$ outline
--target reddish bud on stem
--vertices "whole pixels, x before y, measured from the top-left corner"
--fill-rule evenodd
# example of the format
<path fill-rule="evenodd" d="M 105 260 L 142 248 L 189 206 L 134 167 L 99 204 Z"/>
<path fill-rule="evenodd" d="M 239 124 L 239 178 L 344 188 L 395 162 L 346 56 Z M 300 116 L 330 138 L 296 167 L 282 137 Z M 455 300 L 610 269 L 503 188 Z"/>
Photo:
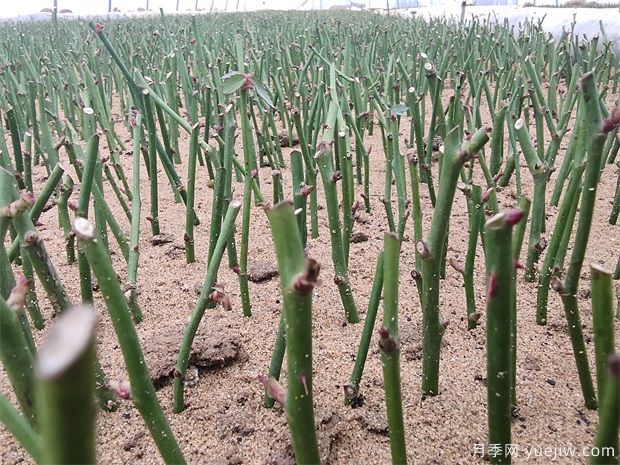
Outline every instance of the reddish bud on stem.
<path fill-rule="evenodd" d="M 20 311 L 25 307 L 27 293 L 30 286 L 30 282 L 24 275 L 20 275 L 6 302 L 10 308 L 16 311 Z"/>
<path fill-rule="evenodd" d="M 282 405 L 284 405 L 286 401 L 286 391 L 279 382 L 275 379 L 264 374 L 259 374 L 258 377 L 259 380 L 263 385 L 267 393 L 271 397 L 277 402 Z"/>

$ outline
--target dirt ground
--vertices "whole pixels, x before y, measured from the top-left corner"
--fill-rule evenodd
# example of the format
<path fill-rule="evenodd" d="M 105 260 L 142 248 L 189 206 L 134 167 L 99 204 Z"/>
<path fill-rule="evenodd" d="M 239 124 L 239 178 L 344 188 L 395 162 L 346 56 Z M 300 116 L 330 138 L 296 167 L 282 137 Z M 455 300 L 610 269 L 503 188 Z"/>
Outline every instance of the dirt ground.
<path fill-rule="evenodd" d="M 269 411 L 262 406 L 263 391 L 256 374 L 267 370 L 281 310 L 278 278 L 250 286 L 253 317 L 242 317 L 237 275 L 223 265 L 218 279 L 232 299 L 233 310 L 227 311 L 220 306 L 206 312 L 198 334 L 212 341 L 231 340 L 238 354 L 229 366 L 188 371 L 194 378 L 185 391 L 190 408 L 178 415 L 172 413 L 172 387 L 168 381 L 157 392 L 188 462 L 199 464 L 294 464 L 285 415 L 279 406 Z M 441 365 L 440 396 L 421 400 L 421 308 L 410 272 L 414 267 L 413 225 L 409 222 L 402 249 L 400 291 L 401 366 L 405 427 L 410 464 L 458 464 L 485 463 L 475 455 L 477 445 L 486 443 L 486 383 L 485 316 L 476 330 L 467 331 L 463 278 L 449 266 L 440 293 L 443 317 L 451 320 L 444 337 Z M 518 282 L 518 410 L 513 425 L 514 463 L 583 463 L 597 429 L 597 413 L 584 408 L 561 302 L 553 290 L 550 294 L 548 326 L 542 327 L 535 324 L 536 283 Z M 390 452 L 377 337 L 373 337 L 361 387 L 364 405 L 355 409 L 343 405 L 343 386 L 349 379 L 363 324 L 347 325 L 333 276 L 326 209 L 319 211 L 320 238 L 309 241 L 308 254 L 320 261 L 323 284 L 314 292 L 314 385 L 315 409 L 322 459 L 326 464 L 390 464 Z M 164 172 L 159 169 L 161 232 L 173 235 L 174 242 L 156 247 L 150 243 L 148 180 L 143 165 L 140 264 L 138 274 L 139 301 L 145 320 L 136 327 L 151 366 L 177 353 L 182 330 L 192 310 L 205 274 L 212 190 L 208 188 L 206 167 L 198 167 L 196 208 L 202 224 L 195 231 L 197 261 L 188 265 L 182 252 L 185 210 L 182 204 L 175 203 Z M 350 280 L 361 317 L 365 317 L 376 260 L 387 224 L 380 198 L 383 190 L 384 160 L 379 129 L 365 143 L 371 147 L 371 214 L 360 211 L 353 231 L 367 234 L 368 241 L 351 244 Z M 98 412 L 98 456 L 100 464 L 162 463 L 139 414 L 127 400 L 113 413 Z M 607 222 L 616 183 L 617 167 L 608 165 L 603 173 L 587 257 L 579 288 L 580 304 L 592 369 L 594 364 L 588 264 L 596 260 L 612 271 L 618 257 L 620 233 Z M 73 302 L 79 302 L 77 265 L 66 266 L 62 233 L 58 227 L 56 208 L 41 215 L 41 235 Z M 98 352 L 102 365 L 111 380 L 126 380 L 121 352 L 100 294 L 95 292 L 95 304 L 99 320 Z M 254 207 L 251 219 L 250 263 L 266 262 L 274 267 L 275 258 L 267 219 L 261 207 Z M 457 191 L 451 219 L 448 257 L 465 258 L 468 226 L 464 196 Z M 28 463 L 26 453 L 0 428 L 0 464 Z M 485 295 L 483 254 L 478 250 L 475 282 L 477 307 L 484 313 Z M 126 232 L 130 227 L 110 188 L 105 192 L 110 206 Z M 515 206 L 514 178 L 510 186 L 498 192 L 501 208 Z M 112 257 L 117 271 L 123 280 L 126 266 L 111 236 Z M 425 232 L 429 226 L 432 213 L 426 187 L 422 187 Z M 260 168 L 265 198 L 271 199 L 270 168 Z M 521 169 L 525 194 L 532 195 L 533 183 L 524 163 Z M 542 448 L 565 449 L 571 457 L 540 456 Z M 13 398 L 5 374 L 0 370 L 0 392 Z M 48 302 L 39 289 L 40 304 L 47 319 L 52 312 Z M 123 165 L 131 184 L 131 155 L 122 154 Z M 285 194 L 291 198 L 290 172 L 283 170 Z M 547 207 L 550 232 L 558 209 Z M 38 169 L 34 178 L 39 189 L 44 179 L 44 170 Z M 181 135 L 182 154 L 187 154 L 189 137 Z M 409 120 L 404 118 L 401 146 L 408 134 Z M 570 135 L 566 135 L 557 162 L 558 168 Z M 235 184 L 235 197 L 241 198 L 242 184 Z M 186 178 L 186 164 L 177 167 L 182 178 Z M 488 113 L 483 115 L 485 125 L 492 123 Z M 324 198 L 319 187 L 319 204 L 324 207 Z M 66 163 L 67 171 L 75 178 L 73 169 Z M 127 131 L 118 127 L 128 142 Z"/>

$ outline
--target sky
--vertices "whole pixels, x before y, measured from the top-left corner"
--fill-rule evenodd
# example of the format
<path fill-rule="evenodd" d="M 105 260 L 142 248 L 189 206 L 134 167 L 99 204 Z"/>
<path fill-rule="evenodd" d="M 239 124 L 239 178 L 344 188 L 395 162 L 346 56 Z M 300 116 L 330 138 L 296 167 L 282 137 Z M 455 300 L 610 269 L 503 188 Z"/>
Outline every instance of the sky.
<path fill-rule="evenodd" d="M 214 8 L 223 10 L 227 2 L 229 11 L 237 10 L 237 1 L 239 10 L 244 10 L 244 5 L 247 10 L 259 9 L 267 7 L 277 9 L 296 8 L 303 0 L 224 0 L 214 0 Z M 53 8 L 53 0 L 0 0 L 0 18 L 39 12 L 42 8 Z M 108 9 L 108 0 L 58 0 L 58 9 L 68 9 L 77 14 L 89 14 L 106 13 Z M 147 0 L 112 0 L 112 8 L 117 7 L 122 11 L 135 10 L 141 7 L 145 9 Z M 177 0 L 149 0 L 149 9 L 156 11 L 161 7 L 166 11 L 175 11 Z M 195 7 L 196 0 L 179 0 L 179 11 L 186 11 Z M 210 9 L 212 0 L 198 0 L 198 8 Z"/>

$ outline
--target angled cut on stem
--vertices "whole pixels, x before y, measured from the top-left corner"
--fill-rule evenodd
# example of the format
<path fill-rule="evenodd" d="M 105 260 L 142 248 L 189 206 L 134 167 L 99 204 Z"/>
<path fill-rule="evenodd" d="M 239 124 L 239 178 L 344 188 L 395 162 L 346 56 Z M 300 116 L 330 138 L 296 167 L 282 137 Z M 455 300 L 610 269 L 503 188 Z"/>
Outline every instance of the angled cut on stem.
<path fill-rule="evenodd" d="M 81 306 L 69 309 L 60 316 L 47 334 L 39 352 L 35 367 L 37 382 L 37 395 L 36 399 L 38 427 L 41 432 L 43 451 L 43 464 L 95 464 L 95 417 L 96 413 L 95 402 L 95 312 L 91 306 Z"/>

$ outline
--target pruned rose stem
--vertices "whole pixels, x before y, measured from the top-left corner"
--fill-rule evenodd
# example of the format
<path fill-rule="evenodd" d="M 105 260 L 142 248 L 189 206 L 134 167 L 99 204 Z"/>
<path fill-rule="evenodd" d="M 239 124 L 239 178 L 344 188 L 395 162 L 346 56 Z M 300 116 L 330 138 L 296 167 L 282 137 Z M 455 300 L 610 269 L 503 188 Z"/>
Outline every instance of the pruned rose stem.
<path fill-rule="evenodd" d="M 159 201 L 157 171 L 157 152 L 156 148 L 157 142 L 157 136 L 152 104 L 149 91 L 145 89 L 142 92 L 146 128 L 147 132 L 147 139 L 148 143 L 146 163 L 148 176 L 150 181 L 150 220 L 151 232 L 153 236 L 160 234 L 159 215 Z"/>
<path fill-rule="evenodd" d="M 11 218 L 20 239 L 22 253 L 29 259 L 52 305 L 54 311 L 61 312 L 69 308 L 71 304 L 58 274 L 49 257 L 42 240 L 28 215 L 22 209 L 20 213 Z M 105 387 L 106 383 L 106 376 L 97 361 L 96 374 L 98 384 L 97 395 L 100 407 L 112 411 L 115 407 L 112 397 Z M 25 207 L 33 204 L 31 195 L 24 195 L 16 201 Z M 0 166 L 0 185 L 6 181 L 8 186 L 13 184 L 6 177 L 8 172 Z M 12 195 L 17 198 L 16 190 Z"/>
<path fill-rule="evenodd" d="M 241 203 L 235 200 L 230 203 L 226 215 L 222 224 L 222 228 L 211 259 L 208 265 L 200 296 L 195 306 L 183 336 L 176 365 L 176 371 L 179 375 L 174 378 L 174 409 L 175 413 L 181 413 L 184 409 L 184 378 L 187 368 L 192 343 L 197 332 L 201 320 L 208 305 L 213 288 L 216 282 L 217 274 L 228 240 L 234 229 L 235 220 L 241 207 Z"/>
<path fill-rule="evenodd" d="M 590 409 L 596 409 L 596 397 L 587 355 L 576 294 L 592 224 L 600 171 L 603 145 L 606 137 L 602 130 L 602 121 L 599 97 L 593 72 L 589 72 L 583 76 L 581 83 L 583 104 L 580 109 L 584 112 L 587 146 L 587 158 L 582 190 L 578 221 L 570 263 L 560 294 L 563 303 L 582 391 L 586 407 Z"/>
<path fill-rule="evenodd" d="M 62 227 L 65 240 L 65 249 L 67 257 L 67 264 L 72 265 L 75 261 L 75 243 L 73 233 L 72 235 L 71 222 L 69 212 L 69 201 L 74 189 L 74 180 L 67 174 L 65 174 L 62 179 L 62 183 L 60 186 L 60 191 L 58 203 L 58 210 L 59 220 Z"/>
<path fill-rule="evenodd" d="M 142 135 L 142 113 L 137 113 L 133 130 L 132 176 L 132 212 L 131 216 L 129 254 L 127 268 L 127 280 L 128 304 L 131 311 L 134 322 L 139 323 L 142 319 L 142 313 L 137 300 L 137 280 L 139 259 L 140 253 L 139 248 L 141 211 L 140 172 L 140 150 Z"/>
<path fill-rule="evenodd" d="M 615 351 L 614 330 L 614 315 L 613 311 L 614 301 L 612 275 L 599 264 L 594 263 L 590 265 L 591 285 L 593 330 L 594 336 L 595 360 L 597 380 L 597 386 L 598 398 L 602 400 L 605 395 L 604 393 L 607 376 L 607 361 L 610 355 Z M 601 409 L 598 414 L 601 415 Z"/>
<path fill-rule="evenodd" d="M 239 278 L 243 314 L 245 318 L 251 316 L 251 305 L 249 293 L 248 272 L 248 263 L 251 207 L 252 193 L 252 181 L 253 177 L 249 174 L 256 163 L 256 157 L 250 121 L 248 114 L 250 102 L 249 101 L 249 89 L 244 89 L 240 91 L 239 100 L 239 111 L 241 115 L 241 128 L 243 145 L 244 167 L 245 170 L 244 183 L 241 234 L 241 241 L 239 263 Z"/>
<path fill-rule="evenodd" d="M 94 135 L 89 139 L 84 161 L 82 173 L 80 181 L 80 187 L 78 205 L 75 213 L 77 217 L 89 219 L 89 207 L 94 180 L 97 160 L 99 156 L 98 148 L 99 142 L 99 135 Z M 91 271 L 87 259 L 82 251 L 78 251 L 78 263 L 80 287 L 82 302 L 93 302 Z"/>
<path fill-rule="evenodd" d="M 41 463 L 43 450 L 40 436 L 35 432 L 32 426 L 28 421 L 12 404 L 4 395 L 0 394 L 0 422 L 6 430 L 10 433 L 32 458 L 36 463 Z"/>
<path fill-rule="evenodd" d="M 324 134 L 324 141 L 320 143 L 314 158 L 320 170 L 326 200 L 331 242 L 332 258 L 336 275 L 334 280 L 338 288 L 348 323 L 355 323 L 360 322 L 352 292 L 344 253 L 342 229 L 340 220 L 336 184 L 332 145 L 334 136 L 338 107 L 332 101 L 328 112 L 326 122 L 327 128 Z"/>
<path fill-rule="evenodd" d="M 477 325 L 474 280 L 474 273 L 475 259 L 479 233 L 480 223 L 484 216 L 482 196 L 482 191 L 480 186 L 472 185 L 470 194 L 467 200 L 469 223 L 469 227 L 468 246 L 464 266 L 463 275 L 466 298 L 467 314 L 467 326 L 470 330 L 475 329 Z"/>
<path fill-rule="evenodd" d="M 461 145 L 461 137 L 457 127 L 449 132 L 446 138 L 437 198 L 429 235 L 427 240 L 416 244 L 417 252 L 420 256 L 422 265 L 423 303 L 423 359 L 422 392 L 426 395 L 437 395 L 439 391 L 439 366 L 441 341 L 444 330 L 440 316 L 439 305 L 440 271 L 442 255 L 445 245 L 450 216 L 455 192 L 462 166 L 467 161 L 487 143 L 489 139 L 486 129 L 482 128 L 472 135 L 470 140 Z"/>
<path fill-rule="evenodd" d="M 236 124 L 234 117 L 234 107 L 230 105 L 224 115 L 223 138 L 219 156 L 221 158 L 221 162 L 215 171 L 214 198 L 212 205 L 210 229 L 209 234 L 209 250 L 208 259 L 210 261 L 219 236 L 224 215 L 232 198 L 232 157 L 234 157 L 234 147 Z M 227 252 L 229 259 L 229 267 L 238 266 L 234 238 L 232 236 L 227 247 Z"/>
<path fill-rule="evenodd" d="M 384 271 L 384 253 L 382 250 L 378 255 L 371 292 L 363 329 L 355 360 L 355 364 L 348 383 L 344 389 L 344 401 L 345 405 L 351 404 L 359 394 L 361 380 L 370 345 L 371 340 L 374 330 L 377 313 L 383 289 Z"/>
<path fill-rule="evenodd" d="M 18 317 L 19 312 L 24 310 L 17 308 L 13 308 L 0 295 L 0 357 L 4 369 L 17 399 L 22 412 L 29 422 L 34 423 L 34 401 L 33 360 L 33 353 L 25 336 Z"/>
<path fill-rule="evenodd" d="M 512 317 L 511 306 L 512 301 L 514 268 L 512 254 L 512 238 L 513 226 L 521 220 L 523 213 L 519 210 L 509 210 L 497 214 L 486 222 L 487 273 L 488 277 L 487 294 L 487 409 L 489 444 L 501 444 L 501 453 L 490 456 L 491 464 L 501 464 L 510 463 L 510 456 L 506 451 L 507 445 L 511 444 L 511 402 L 512 362 L 513 352 L 511 346 Z"/>
<path fill-rule="evenodd" d="M 310 211 L 310 221 L 311 237 L 315 240 L 318 236 L 318 219 L 317 196 L 316 186 L 317 180 L 317 170 L 316 163 L 310 151 L 308 141 L 302 124 L 301 117 L 298 111 L 293 111 L 292 118 L 300 143 L 300 150 L 303 157 L 306 173 L 305 180 L 306 186 L 312 186 L 311 190 L 307 191 L 306 197 L 309 197 Z M 310 125 L 314 125 L 316 121 L 312 120 L 307 123 Z M 291 167 L 295 173 L 294 167 Z M 319 96 L 317 95 L 317 103 Z M 315 111 L 312 115 L 316 115 Z"/>
<path fill-rule="evenodd" d="M 285 328 L 284 315 L 281 315 L 274 344 L 268 375 L 268 377 L 277 381 L 280 379 L 281 369 L 286 348 L 286 339 L 285 337 L 286 333 Z M 267 408 L 272 408 L 275 400 L 270 394 L 268 389 L 266 387 L 263 404 Z"/>
<path fill-rule="evenodd" d="M 33 200 L 31 196 L 23 196 L 18 199 L 17 191 L 13 190 L 12 196 L 19 206 L 14 215 L 8 216 L 16 230 L 24 251 L 30 260 L 35 271 L 55 311 L 61 311 L 69 307 L 70 303 L 63 285 L 48 255 L 45 247 L 32 221 L 27 213 L 27 209 L 32 206 Z M 4 183 L 8 186 L 13 186 L 12 175 L 0 166 L 0 185 Z M 4 214 L 0 213 L 0 216 L 8 217 Z M 0 209 L 6 206 L 0 205 Z"/>
<path fill-rule="evenodd" d="M 399 305 L 398 301 L 399 283 L 399 269 L 401 242 L 397 235 L 393 233 L 384 233 L 383 270 L 383 287 L 384 301 L 383 325 L 379 332 L 380 337 L 379 344 L 383 369 L 384 384 L 392 462 L 394 464 L 406 464 L 407 460 L 401 391 L 400 362 L 400 345 L 398 319 Z"/>
<path fill-rule="evenodd" d="M 307 196 L 304 192 L 303 188 L 307 186 L 304 184 L 303 161 L 303 155 L 300 151 L 294 150 L 290 152 L 290 163 L 293 182 L 293 199 L 298 227 L 300 231 L 303 246 L 305 247 L 307 242 L 306 200 Z"/>
<path fill-rule="evenodd" d="M 317 282 L 320 266 L 315 260 L 305 258 L 301 237 L 296 221 L 293 202 L 284 201 L 267 210 L 267 216 L 270 223 L 278 265 L 283 303 L 283 315 L 286 334 L 287 368 L 287 377 L 288 381 L 285 407 L 296 460 L 300 464 L 316 464 L 320 462 L 314 417 L 312 387 L 313 370 L 312 343 L 312 299 L 313 289 Z"/>
<path fill-rule="evenodd" d="M 97 234 L 95 228 L 88 220 L 79 217 L 74 220 L 73 229 L 95 275 L 108 310 L 123 356 L 131 385 L 135 388 L 132 399 L 143 419 L 165 463 L 185 464 L 185 460 L 161 408 L 148 372 L 136 330 L 132 321 L 127 301 L 121 289 L 109 255 Z"/>
<path fill-rule="evenodd" d="M 186 210 L 185 233 L 184 237 L 185 245 L 185 255 L 187 264 L 195 262 L 194 235 L 195 214 L 194 209 L 194 201 L 196 181 L 196 170 L 198 150 L 198 142 L 200 126 L 197 122 L 192 128 L 190 140 L 187 181 L 187 195 Z"/>
<path fill-rule="evenodd" d="M 44 209 L 58 185 L 64 174 L 64 168 L 59 164 L 56 165 L 50 174 L 37 197 L 34 199 L 34 203 L 30 209 L 29 215 L 33 224 L 37 224 L 38 221 Z M 9 259 L 12 263 L 20 253 L 19 248 L 19 242 L 16 238 L 11 244 L 8 250 Z"/>
<path fill-rule="evenodd" d="M 535 280 L 535 264 L 538 260 L 540 255 L 540 250 L 536 246 L 540 239 L 543 229 L 545 210 L 545 196 L 548 177 L 548 167 L 539 157 L 532 144 L 525 121 L 519 118 L 514 125 L 515 132 L 519 141 L 526 162 L 534 182 L 534 193 L 531 210 L 530 233 L 528 241 L 525 280 L 531 282 Z"/>
<path fill-rule="evenodd" d="M 582 116 L 577 125 L 578 130 L 575 142 L 575 147 L 573 157 L 573 164 L 569 184 L 564 195 L 550 241 L 540 270 L 537 294 L 537 307 L 536 320 L 539 325 L 545 325 L 547 321 L 548 296 L 551 278 L 560 252 L 563 239 L 566 235 L 570 236 L 577 207 L 580 193 L 582 179 L 585 168 L 584 162 L 586 153 L 585 127 Z"/>
<path fill-rule="evenodd" d="M 614 353 L 607 358 L 606 365 L 606 378 L 604 396 L 601 400 L 599 419 L 599 427 L 598 432 L 594 441 L 594 446 L 597 451 L 611 451 L 613 454 L 605 453 L 600 453 L 596 456 L 591 457 L 590 464 L 595 465 L 600 465 L 615 464 L 619 463 L 620 457 L 619 431 L 620 429 L 620 354 Z"/>
<path fill-rule="evenodd" d="M 491 148 L 491 154 L 489 162 L 489 168 L 491 176 L 495 176 L 499 174 L 502 165 L 504 161 L 504 129 L 506 116 L 508 107 L 504 106 L 495 113 L 493 121 L 493 127 L 490 144 Z"/>
<path fill-rule="evenodd" d="M 40 432 L 43 450 L 42 455 L 42 463 L 71 463 L 96 464 L 96 449 L 95 362 L 95 331 L 96 321 L 94 308 L 87 306 L 79 306 L 67 310 L 59 317 L 46 335 L 41 347 L 35 364 L 37 425 Z"/>
<path fill-rule="evenodd" d="M 517 302 L 517 289 L 518 269 L 522 267 L 520 259 L 521 251 L 531 204 L 530 200 L 525 196 L 521 196 L 519 200 L 517 210 L 521 211 L 523 218 L 513 227 L 512 250 L 512 255 L 514 271 L 512 276 L 511 317 L 510 345 L 511 355 L 511 405 L 514 410 L 517 406 L 516 377 L 517 369 L 517 335 L 518 331 Z"/>

